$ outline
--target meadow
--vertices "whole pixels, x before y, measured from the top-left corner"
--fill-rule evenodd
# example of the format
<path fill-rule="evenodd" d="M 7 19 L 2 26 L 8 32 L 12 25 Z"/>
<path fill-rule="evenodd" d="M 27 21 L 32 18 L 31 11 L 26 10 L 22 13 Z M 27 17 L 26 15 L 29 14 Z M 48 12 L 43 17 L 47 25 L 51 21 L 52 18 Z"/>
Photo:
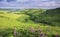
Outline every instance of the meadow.
<path fill-rule="evenodd" d="M 33 9 L 19 10 L 14 11 L 4 10 L 0 10 L 0 37 L 60 37 L 60 9 L 59 8 L 57 9 L 48 10 L 40 9 Z"/>

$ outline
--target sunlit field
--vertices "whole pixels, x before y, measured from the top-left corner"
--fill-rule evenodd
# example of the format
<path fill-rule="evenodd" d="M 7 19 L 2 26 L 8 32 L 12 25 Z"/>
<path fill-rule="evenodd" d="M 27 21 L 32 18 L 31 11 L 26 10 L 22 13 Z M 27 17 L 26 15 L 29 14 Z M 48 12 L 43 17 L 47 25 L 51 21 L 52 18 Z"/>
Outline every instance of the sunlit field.
<path fill-rule="evenodd" d="M 47 11 L 48 10 L 40 9 L 27 9 L 29 10 L 24 10 L 18 11 L 20 10 L 16 11 L 11 11 L 13 12 L 6 10 L 7 11 L 1 10 L 0 11 L 0 37 L 60 37 L 60 9 L 53 10 L 55 9 L 51 10 Z M 54 13 L 54 11 L 55 11 L 55 12 Z"/>

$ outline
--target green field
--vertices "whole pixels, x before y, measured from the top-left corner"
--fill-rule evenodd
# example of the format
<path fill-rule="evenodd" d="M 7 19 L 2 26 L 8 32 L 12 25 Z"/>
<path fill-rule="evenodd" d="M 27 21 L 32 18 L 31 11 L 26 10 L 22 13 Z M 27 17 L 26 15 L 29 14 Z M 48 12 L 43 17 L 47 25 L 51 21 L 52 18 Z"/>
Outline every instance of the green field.
<path fill-rule="evenodd" d="M 15 13 L 13 12 L 13 13 L 10 13 L 7 10 L 6 11 L 0 10 L 0 37 L 41 37 L 41 34 L 43 34 L 44 37 L 54 37 L 57 36 L 57 35 L 60 36 L 60 21 L 59 21 L 60 19 L 59 18 L 60 18 L 60 14 L 59 11 L 55 10 L 55 13 L 53 12 L 53 10 L 51 10 L 46 12 L 46 10 L 40 10 L 40 9 L 35 10 L 35 9 L 26 10 L 26 11 L 16 11 Z M 47 12 L 49 12 L 47 13 Z M 56 11 L 57 11 L 57 12 Z M 17 13 L 18 12 L 18 13 Z M 15 33 L 14 33 L 15 32 Z M 15 35 L 14 35 L 15 34 Z"/>

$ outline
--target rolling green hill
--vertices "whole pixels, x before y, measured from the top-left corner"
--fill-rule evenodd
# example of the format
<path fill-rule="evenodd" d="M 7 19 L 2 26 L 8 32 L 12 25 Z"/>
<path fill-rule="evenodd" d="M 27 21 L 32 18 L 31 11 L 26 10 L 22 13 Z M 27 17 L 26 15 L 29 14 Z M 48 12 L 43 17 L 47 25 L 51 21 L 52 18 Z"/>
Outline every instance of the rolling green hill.
<path fill-rule="evenodd" d="M 51 9 L 47 10 L 41 9 L 37 10 L 39 9 L 35 10 L 34 9 L 26 11 L 23 13 L 26 14 L 30 16 L 30 20 L 31 20 L 37 23 L 42 23 L 47 24 L 53 26 L 60 26 L 60 8 L 55 8 L 57 9 Z"/>
<path fill-rule="evenodd" d="M 44 36 L 48 37 L 46 36 L 50 37 L 54 37 L 58 34 L 59 37 L 60 33 L 60 27 L 57 26 L 60 26 L 59 23 L 60 25 L 60 20 L 59 22 L 60 19 L 59 18 L 60 14 L 59 16 L 60 12 L 59 9 L 48 10 L 36 9 L 28 9 L 27 11 L 23 11 L 23 14 L 21 10 L 18 14 L 17 12 L 15 13 L 5 13 L 3 10 L 3 13 L 0 13 L 0 36 L 7 37 L 14 37 L 14 28 L 16 31 L 15 30 L 16 34 L 16 37 L 40 37 L 41 31 L 44 35 Z M 47 35 L 48 36 L 45 35 L 46 33 Z"/>
<path fill-rule="evenodd" d="M 46 23 L 51 25 L 54 26 L 60 26 L 60 8 L 55 9 L 48 10 L 45 12 L 40 14 L 40 17 L 39 17 L 41 21 L 45 21 Z"/>

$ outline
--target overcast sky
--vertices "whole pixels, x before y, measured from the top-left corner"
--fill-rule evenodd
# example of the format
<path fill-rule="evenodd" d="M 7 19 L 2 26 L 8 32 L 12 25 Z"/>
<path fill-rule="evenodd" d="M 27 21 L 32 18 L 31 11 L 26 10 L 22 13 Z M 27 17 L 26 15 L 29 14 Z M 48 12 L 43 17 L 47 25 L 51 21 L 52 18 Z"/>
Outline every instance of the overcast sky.
<path fill-rule="evenodd" d="M 55 8 L 60 7 L 60 0 L 0 0 L 0 8 L 21 8 L 19 9 L 28 8 Z"/>

